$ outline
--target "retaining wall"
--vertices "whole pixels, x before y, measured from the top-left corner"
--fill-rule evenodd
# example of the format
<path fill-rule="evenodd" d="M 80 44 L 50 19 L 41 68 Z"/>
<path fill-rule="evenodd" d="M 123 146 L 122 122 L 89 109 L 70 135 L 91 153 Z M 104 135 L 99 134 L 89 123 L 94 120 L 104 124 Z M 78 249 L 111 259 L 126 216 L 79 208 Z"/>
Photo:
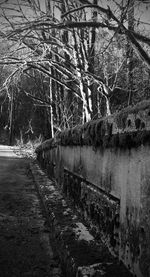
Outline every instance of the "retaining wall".
<path fill-rule="evenodd" d="M 107 245 L 111 252 L 115 255 L 138 277 L 144 276 L 145 277 L 150 276 L 150 101 L 144 101 L 134 107 L 130 107 L 109 117 L 90 122 L 82 126 L 66 130 L 58 135 L 57 138 L 45 142 L 36 149 L 37 157 L 41 164 L 47 171 L 49 175 L 54 177 L 66 195 L 73 201 L 76 208 L 80 214 L 84 217 L 91 227 L 96 237 L 100 237 Z"/>

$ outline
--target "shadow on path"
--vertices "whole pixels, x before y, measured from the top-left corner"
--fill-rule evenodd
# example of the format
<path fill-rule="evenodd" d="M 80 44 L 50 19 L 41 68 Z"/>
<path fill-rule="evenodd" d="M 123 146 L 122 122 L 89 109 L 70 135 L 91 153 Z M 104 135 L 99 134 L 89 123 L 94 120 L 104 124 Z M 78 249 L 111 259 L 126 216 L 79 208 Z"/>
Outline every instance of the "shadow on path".
<path fill-rule="evenodd" d="M 54 256 L 49 241 L 49 230 L 44 219 L 37 194 L 35 189 L 34 184 L 29 172 L 29 161 L 25 159 L 16 156 L 12 148 L 5 146 L 0 146 L 0 276 L 5 277 L 28 277 L 50 277 L 61 276 L 60 270 L 57 257 Z"/>

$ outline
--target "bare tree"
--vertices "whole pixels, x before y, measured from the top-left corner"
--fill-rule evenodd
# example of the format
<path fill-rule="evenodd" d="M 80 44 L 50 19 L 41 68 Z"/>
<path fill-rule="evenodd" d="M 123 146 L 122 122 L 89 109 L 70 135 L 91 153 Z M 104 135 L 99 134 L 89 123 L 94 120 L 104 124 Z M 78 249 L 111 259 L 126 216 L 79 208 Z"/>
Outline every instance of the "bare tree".
<path fill-rule="evenodd" d="M 150 68 L 150 59 L 149 52 L 145 50 L 150 46 L 150 38 L 133 29 L 135 18 L 133 12 L 135 8 L 136 0 L 128 1 L 122 1 L 119 5 L 115 0 L 113 6 L 102 6 L 98 0 L 82 0 L 75 1 L 71 0 L 55 1 L 45 0 L 45 2 L 33 1 L 35 2 L 18 0 L 18 3 L 9 0 L 0 4 L 2 28 L 0 35 L 1 39 L 6 40 L 14 46 L 1 57 L 0 64 L 6 66 L 12 66 L 12 70 L 1 87 L 1 91 L 7 87 L 8 88 L 13 78 L 29 74 L 31 70 L 38 72 L 44 76 L 44 82 L 49 82 L 49 93 L 38 96 L 31 93 L 27 93 L 33 99 L 37 101 L 43 101 L 46 105 L 47 114 L 49 114 L 49 121 L 52 131 L 51 136 L 53 136 L 53 131 L 66 126 L 76 125 L 75 114 L 78 113 L 80 120 L 78 123 L 82 123 L 98 117 L 101 99 L 105 99 L 106 110 L 106 114 L 111 114 L 110 100 L 116 91 L 117 80 L 119 72 L 123 67 L 124 59 L 120 59 L 120 62 L 113 73 L 114 67 L 109 72 L 114 76 L 114 83 L 110 82 L 110 78 L 104 71 L 106 58 L 111 46 L 113 46 L 118 37 L 128 40 L 129 49 L 128 53 L 129 61 L 128 73 L 130 86 L 129 91 L 133 91 L 132 87 L 133 75 L 133 52 Z M 105 35 L 100 40 L 97 34 L 98 30 Z M 103 50 L 98 58 L 98 44 Z M 129 105 L 132 101 L 133 94 L 130 93 Z M 98 68 L 98 64 L 104 65 L 103 68 Z M 126 26 L 127 19 L 129 23 L 128 29 Z M 92 17 L 88 11 L 92 11 Z M 110 59 L 112 58 L 110 53 Z"/>

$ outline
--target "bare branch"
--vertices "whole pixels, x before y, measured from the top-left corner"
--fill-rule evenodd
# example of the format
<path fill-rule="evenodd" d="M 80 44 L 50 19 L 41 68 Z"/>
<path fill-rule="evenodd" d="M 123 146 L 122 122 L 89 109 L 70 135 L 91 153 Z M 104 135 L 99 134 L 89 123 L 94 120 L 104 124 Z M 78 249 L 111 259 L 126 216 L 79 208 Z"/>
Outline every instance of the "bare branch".
<path fill-rule="evenodd" d="M 82 99 L 78 93 L 76 92 L 78 91 L 76 91 L 65 83 L 56 77 L 49 73 L 49 71 L 41 67 L 43 66 L 35 64 L 34 64 L 31 62 L 27 62 L 27 66 L 31 67 L 29 68 L 34 68 L 40 71 L 41 72 L 42 72 L 50 77 L 58 83 L 62 85 L 73 92 L 74 92 L 75 95 L 82 100 Z"/>
<path fill-rule="evenodd" d="M 91 4 L 86 4 L 88 5 L 84 5 L 77 8 L 71 10 L 63 14 L 62 15 L 61 17 L 63 18 L 72 13 L 86 8 L 95 8 L 102 12 L 103 13 L 104 13 L 109 16 L 109 9 L 106 9 L 101 7 L 97 5 Z"/>
<path fill-rule="evenodd" d="M 51 104 L 52 106 L 52 103 L 42 99 L 38 97 L 34 96 L 25 90 L 21 87 L 20 86 L 20 90 L 26 94 L 28 96 L 34 100 L 41 102 L 42 104 L 46 104 L 50 106 Z"/>

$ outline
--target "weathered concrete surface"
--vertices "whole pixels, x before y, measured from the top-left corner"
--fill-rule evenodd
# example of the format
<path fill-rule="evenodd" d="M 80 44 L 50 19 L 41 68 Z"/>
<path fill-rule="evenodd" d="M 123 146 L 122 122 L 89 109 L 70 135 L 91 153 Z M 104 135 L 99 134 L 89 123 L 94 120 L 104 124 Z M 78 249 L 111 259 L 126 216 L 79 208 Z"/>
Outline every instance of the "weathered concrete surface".
<path fill-rule="evenodd" d="M 104 240 L 112 247 L 114 252 L 118 254 L 118 258 L 123 261 L 128 268 L 138 277 L 150 277 L 150 271 L 150 184 L 150 100 L 139 103 L 133 107 L 129 107 L 108 117 L 91 121 L 81 126 L 77 126 L 73 128 L 64 130 L 54 139 L 48 140 L 41 144 L 36 150 L 37 158 L 43 167 L 47 170 L 48 174 L 53 175 L 60 186 L 75 203 L 75 207 L 80 206 L 83 217 L 91 221 L 94 226 L 98 227 L 98 233 L 104 236 Z M 110 201 L 114 197 L 117 201 Z M 106 201 L 106 194 L 108 197 Z"/>
<path fill-rule="evenodd" d="M 96 240 L 93 235 L 93 234 L 89 232 L 89 227 L 83 219 L 82 220 L 77 211 L 75 213 L 74 207 L 70 201 L 64 197 L 57 186 L 56 182 L 49 180 L 45 173 L 42 171 L 36 163 L 32 163 L 30 166 L 41 198 L 46 211 L 48 220 L 51 227 L 51 239 L 54 243 L 56 247 L 57 252 L 61 260 L 61 263 L 64 269 L 65 277 L 80 277 L 93 276 L 101 277 L 99 276 L 108 277 L 129 277 L 133 275 L 123 266 L 124 265 L 119 263 L 118 259 L 112 256 L 105 245 L 100 238 Z"/>
<path fill-rule="evenodd" d="M 87 185 L 85 185 L 86 189 L 85 192 L 87 196 L 85 202 L 86 210 L 89 210 L 89 205 L 94 205 L 93 215 L 97 216 L 97 211 L 100 210 L 99 217 L 105 207 L 112 212 L 111 202 L 106 205 L 100 205 L 102 197 L 98 197 L 98 188 L 103 189 L 110 197 L 113 196 L 120 200 L 119 214 L 120 230 L 119 240 L 120 244 L 118 248 L 118 256 L 138 277 L 145 276 L 150 276 L 150 221 L 149 217 L 150 211 L 150 202 L 149 198 L 150 192 L 149 184 L 150 180 L 150 149 L 148 145 L 144 145 L 137 148 L 123 150 L 117 149 L 106 149 L 103 151 L 100 149 L 94 150 L 89 146 L 77 147 L 79 146 L 69 147 L 60 146 L 56 149 L 59 154 L 57 154 L 58 160 L 56 163 L 60 171 L 60 164 L 62 169 L 62 175 L 64 175 L 64 168 L 83 177 L 87 181 L 93 184 L 97 187 L 97 191 L 95 188 L 95 198 L 91 195 Z M 79 189 L 80 181 L 75 184 L 74 197 L 78 187 Z M 101 230 L 104 226 L 104 222 L 100 216 L 100 220 Z M 69 182 L 68 188 L 75 181 L 75 174 L 73 180 Z M 81 189 L 79 198 L 81 199 L 82 190 Z M 107 238 L 109 232 L 105 232 Z M 109 219 L 111 219 L 110 213 L 108 215 Z M 91 219 L 91 212 L 88 213 Z M 67 183 L 65 180 L 65 186 Z"/>
<path fill-rule="evenodd" d="M 18 156 L 14 153 L 13 149 L 7 146 L 0 146 L 0 276 L 5 277 L 57 277 L 62 275 L 59 266 L 57 256 L 54 256 L 49 240 L 49 230 L 44 217 L 43 216 L 38 197 L 33 181 L 29 173 L 29 161 Z"/>

